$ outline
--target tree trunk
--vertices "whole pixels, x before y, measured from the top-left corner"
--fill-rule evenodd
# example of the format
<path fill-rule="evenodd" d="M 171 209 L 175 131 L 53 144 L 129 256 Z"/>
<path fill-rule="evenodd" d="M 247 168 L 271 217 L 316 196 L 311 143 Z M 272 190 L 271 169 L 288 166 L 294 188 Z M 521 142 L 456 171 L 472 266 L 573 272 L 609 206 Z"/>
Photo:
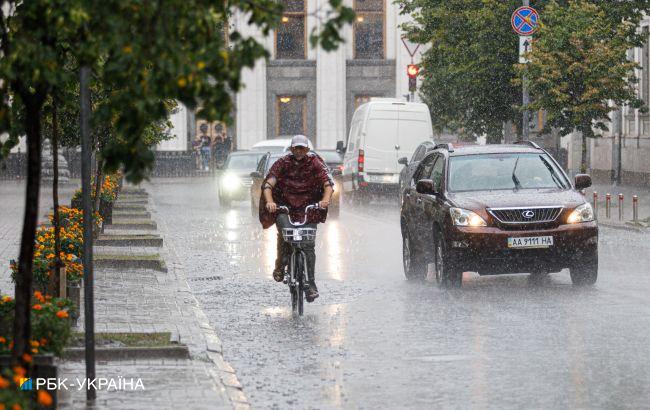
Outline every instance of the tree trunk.
<path fill-rule="evenodd" d="M 503 136 L 503 128 L 502 124 L 494 124 L 489 126 L 486 133 L 486 144 L 501 144 Z"/>
<path fill-rule="evenodd" d="M 97 157 L 97 165 L 95 179 L 94 195 L 93 208 L 93 214 L 98 211 L 99 207 L 100 199 L 101 188 L 103 184 L 103 174 L 102 170 L 103 166 L 103 161 Z"/>
<path fill-rule="evenodd" d="M 55 261 L 54 272 L 53 277 L 50 283 L 53 288 L 51 291 L 51 295 L 59 296 L 59 286 L 61 267 L 63 266 L 60 256 L 61 249 L 60 244 L 60 230 L 59 209 L 58 186 L 58 118 L 57 113 L 56 100 L 53 100 L 52 123 L 52 144 L 53 166 L 53 205 L 54 213 L 53 217 L 54 235 Z"/>
<path fill-rule="evenodd" d="M 25 200 L 25 208 L 19 258 L 18 273 L 16 277 L 15 290 L 14 344 L 12 351 L 12 362 L 25 364 L 23 357 L 24 353 L 30 352 L 29 340 L 31 336 L 31 301 L 33 274 L 33 259 L 35 235 L 37 222 L 41 172 L 41 118 L 40 118 L 42 103 L 26 104 L 26 116 L 24 122 L 27 139 L 27 151 L 28 159 L 27 182 Z"/>
<path fill-rule="evenodd" d="M 581 156 L 581 160 L 580 173 L 586 173 L 588 168 L 587 163 L 587 144 L 588 138 L 593 138 L 594 135 L 593 130 L 591 127 L 591 121 L 587 121 L 582 127 L 582 143 Z"/>

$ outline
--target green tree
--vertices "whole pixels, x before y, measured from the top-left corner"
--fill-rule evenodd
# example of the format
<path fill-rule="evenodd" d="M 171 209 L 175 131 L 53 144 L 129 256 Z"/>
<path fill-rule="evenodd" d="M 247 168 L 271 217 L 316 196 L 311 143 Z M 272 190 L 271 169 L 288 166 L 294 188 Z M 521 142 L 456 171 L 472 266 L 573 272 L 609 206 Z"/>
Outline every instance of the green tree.
<path fill-rule="evenodd" d="M 413 18 L 413 23 L 402 26 L 411 40 L 429 47 L 422 57 L 422 78 L 421 97 L 429 105 L 434 126 L 439 130 L 450 129 L 472 138 L 486 133 L 489 142 L 500 142 L 502 134 L 502 123 L 509 121 L 521 125 L 521 86 L 512 80 L 522 74 L 516 70 L 518 59 L 518 38 L 511 28 L 510 17 L 513 11 L 522 4 L 520 0 L 399 0 L 403 14 L 410 14 Z M 603 12 L 601 17 L 609 29 L 610 36 L 623 36 L 639 45 L 641 35 L 635 31 L 643 12 L 650 9 L 648 0 L 613 1 L 609 0 L 589 0 L 581 3 L 595 5 Z M 539 11 L 541 21 L 548 24 L 546 9 L 549 0 L 532 0 L 531 5 Z M 570 0 L 554 1 L 555 7 L 568 8 Z"/>
<path fill-rule="evenodd" d="M 516 107 L 521 101 L 521 88 L 510 81 L 514 76 L 513 67 L 517 60 L 518 39 L 510 27 L 510 14 L 522 2 L 515 0 L 502 1 L 498 0 L 402 0 L 403 12 L 411 14 L 415 22 L 404 26 L 409 38 L 415 42 L 428 45 L 429 49 L 423 53 L 421 65 L 423 69 L 421 96 L 430 108 L 433 124 L 439 130 L 448 129 L 472 138 L 486 133 L 490 143 L 501 142 L 503 123 L 510 121 L 517 123 L 520 115 Z"/>
<path fill-rule="evenodd" d="M 140 181 L 154 162 L 149 142 L 151 126 L 168 117 L 170 100 L 180 101 L 192 108 L 200 105 L 204 108 L 197 114 L 208 119 L 230 122 L 232 107 L 231 95 L 241 89 L 241 69 L 254 66 L 256 60 L 268 57 L 268 53 L 259 42 L 236 31 L 224 35 L 228 15 L 235 11 L 247 14 L 249 24 L 256 26 L 266 35 L 281 22 L 282 5 L 274 0 L 230 0 L 219 2 L 204 0 L 169 0 L 162 2 L 144 2 L 136 0 L 108 0 L 100 2 L 83 0 L 35 0 L 31 1 L 4 1 L 0 13 L 0 133 L 11 132 L 10 137 L 0 148 L 4 155 L 17 141 L 20 128 L 25 132 L 27 142 L 28 168 L 23 227 L 17 276 L 13 357 L 16 362 L 29 350 L 30 324 L 30 299 L 32 288 L 32 265 L 40 186 L 42 123 L 46 101 L 72 82 L 77 73 L 69 67 L 70 57 L 80 66 L 91 67 L 102 89 L 111 91 L 97 104 L 92 123 L 111 124 L 112 134 L 100 153 L 108 170 L 123 169 L 128 180 Z M 329 0 L 330 7 L 321 31 L 311 33 L 311 43 L 332 50 L 341 42 L 338 30 L 354 18 L 354 13 L 339 0 Z"/>
<path fill-rule="evenodd" d="M 545 9 L 544 22 L 536 36 L 533 51 L 529 53 L 530 63 L 516 67 L 519 74 L 527 73 L 527 82 L 533 98 L 532 108 L 543 109 L 547 112 L 547 126 L 557 127 L 564 136 L 578 129 L 582 134 L 581 172 L 586 172 L 587 140 L 595 136 L 594 129 L 606 130 L 612 102 L 618 106 L 627 105 L 640 109 L 644 103 L 636 96 L 634 70 L 637 64 L 627 59 L 627 51 L 639 43 L 634 19 L 613 19 L 607 14 L 608 3 L 594 4 L 584 0 L 571 0 L 565 7 L 552 0 Z M 638 9 L 637 18 L 642 15 Z"/>

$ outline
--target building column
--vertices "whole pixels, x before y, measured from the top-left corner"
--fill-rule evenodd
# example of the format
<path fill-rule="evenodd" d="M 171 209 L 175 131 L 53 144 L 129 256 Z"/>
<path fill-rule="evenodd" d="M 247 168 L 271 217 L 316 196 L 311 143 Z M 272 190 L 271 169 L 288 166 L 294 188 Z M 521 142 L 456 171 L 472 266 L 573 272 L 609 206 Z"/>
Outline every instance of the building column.
<path fill-rule="evenodd" d="M 243 86 L 236 96 L 236 125 L 237 149 L 249 149 L 254 143 L 267 139 L 266 96 L 266 60 L 260 59 L 253 69 L 243 69 L 241 79 Z M 233 19 L 233 23 L 238 31 L 245 37 L 253 37 L 269 49 L 269 39 L 264 37 L 254 25 L 248 25 L 248 16 L 237 12 Z"/>
<path fill-rule="evenodd" d="M 316 58 L 316 137 L 309 136 L 315 143 L 316 148 L 325 149 L 335 149 L 337 141 L 342 141 L 346 139 L 347 126 L 346 113 L 346 43 L 339 46 L 335 51 L 327 52 L 320 47 L 315 50 Z M 325 8 L 327 3 L 322 3 Z"/>

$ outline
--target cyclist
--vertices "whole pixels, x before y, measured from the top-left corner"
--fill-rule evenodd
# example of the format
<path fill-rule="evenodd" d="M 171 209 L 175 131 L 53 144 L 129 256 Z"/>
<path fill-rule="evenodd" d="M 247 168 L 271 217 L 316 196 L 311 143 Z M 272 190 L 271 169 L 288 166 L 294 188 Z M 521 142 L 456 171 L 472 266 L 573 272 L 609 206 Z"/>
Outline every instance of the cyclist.
<path fill-rule="evenodd" d="M 273 277 L 275 281 L 282 282 L 284 278 L 284 273 L 291 250 L 290 244 L 285 243 L 281 233 L 283 228 L 291 228 L 288 215 L 283 213 L 276 214 L 278 206 L 287 206 L 291 212 L 291 219 L 303 221 L 304 217 L 304 210 L 306 206 L 318 202 L 320 209 L 308 213 L 305 227 L 316 228 L 316 224 L 325 222 L 328 208 L 333 191 L 334 183 L 327 166 L 321 158 L 314 153 L 310 152 L 308 139 L 303 135 L 295 135 L 291 141 L 290 152 L 276 161 L 270 169 L 262 185 L 262 196 L 260 200 L 260 220 L 265 230 L 275 223 L 278 229 L 277 250 L 277 255 Z M 315 281 L 314 271 L 315 265 L 315 243 L 307 243 L 303 248 L 307 257 L 308 281 L 308 288 L 305 294 L 306 301 L 311 302 L 319 296 Z"/>

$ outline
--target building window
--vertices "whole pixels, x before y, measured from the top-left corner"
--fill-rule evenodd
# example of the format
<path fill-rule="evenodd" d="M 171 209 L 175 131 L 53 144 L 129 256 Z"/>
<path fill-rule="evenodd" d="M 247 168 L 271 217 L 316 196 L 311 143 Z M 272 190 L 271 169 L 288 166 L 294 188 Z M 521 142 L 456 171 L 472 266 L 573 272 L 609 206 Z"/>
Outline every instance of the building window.
<path fill-rule="evenodd" d="M 276 59 L 305 59 L 306 57 L 305 5 L 305 0 L 281 0 L 284 7 L 284 12 L 282 16 L 280 25 L 276 31 Z"/>
<path fill-rule="evenodd" d="M 277 136 L 292 136 L 298 134 L 306 134 L 306 96 L 286 95 L 277 97 L 276 108 L 276 132 Z"/>
<path fill-rule="evenodd" d="M 384 59 L 384 28 L 385 24 L 384 17 L 384 0 L 354 0 L 354 9 L 356 13 L 356 19 L 354 25 L 354 58 L 359 59 Z"/>

